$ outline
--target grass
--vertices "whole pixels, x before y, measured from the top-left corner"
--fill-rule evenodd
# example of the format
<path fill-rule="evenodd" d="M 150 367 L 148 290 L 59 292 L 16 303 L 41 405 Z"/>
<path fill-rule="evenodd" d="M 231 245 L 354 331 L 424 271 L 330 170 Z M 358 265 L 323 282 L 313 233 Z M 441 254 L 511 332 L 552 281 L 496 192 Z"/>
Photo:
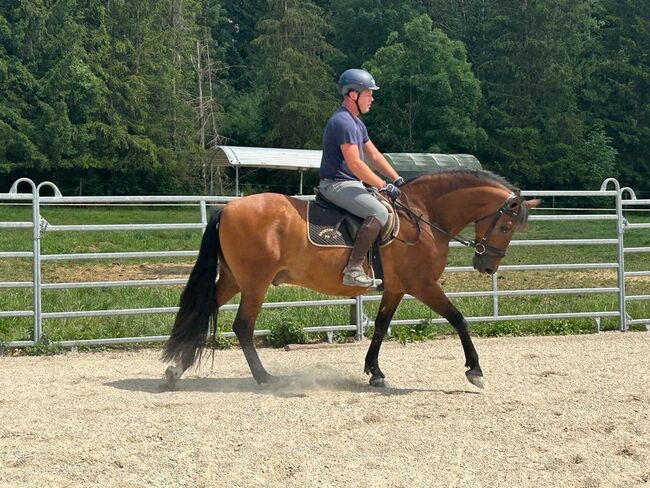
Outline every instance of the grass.
<path fill-rule="evenodd" d="M 202 233 L 198 230 L 168 231 L 49 232 L 41 240 L 42 254 L 101 252 L 197 250 Z M 42 275 L 45 283 L 125 279 L 186 278 L 194 259 L 165 258 L 42 262 Z M 182 288 L 178 286 L 43 290 L 42 300 L 44 312 L 176 306 Z M 164 335 L 168 334 L 174 317 L 170 314 L 67 318 L 44 320 L 44 331 L 49 341 Z M 125 207 L 48 207 L 43 207 L 42 216 L 52 224 L 195 223 L 200 221 L 198 206 Z M 600 294 L 503 297 L 499 299 L 499 314 L 504 315 L 617 310 L 616 294 Z M 500 290 L 519 289 L 616 286 L 616 270 L 580 270 L 574 271 L 499 272 L 497 285 Z M 616 262 L 616 248 L 611 245 L 582 245 L 578 246 L 510 246 L 504 264 L 528 264 Z M 349 306 L 328 306 L 319 307 L 263 309 L 258 320 L 257 329 L 271 329 L 282 323 L 310 326 L 350 324 Z M 596 328 L 591 319 L 543 320 L 530 321 L 474 323 L 470 327 L 475 334 L 488 335 L 556 334 L 590 332 Z M 584 221 L 570 222 L 536 221 L 517 235 L 517 239 L 563 239 L 616 238 L 616 229 L 614 221 Z M 449 326 L 431 325 L 426 321 L 438 317 L 421 303 L 411 300 L 402 302 L 395 316 L 397 320 L 422 319 L 422 324 L 402 328 L 407 333 L 395 331 L 402 339 L 421 338 L 452 331 Z M 491 279 L 475 273 L 444 274 L 441 280 L 445 291 L 491 290 Z M 0 343 L 31 338 L 32 318 L 0 318 Z M 31 310 L 32 292 L 29 288 L 0 288 L 0 310 Z M 0 281 L 31 281 L 31 259 L 1 259 L 0 264 Z M 0 251 L 31 251 L 31 229 L 0 230 Z M 298 287 L 285 286 L 268 289 L 266 302 L 325 299 L 330 298 Z M 492 316 L 492 298 L 463 298 L 453 301 L 466 316 Z M 0 205 L 0 221 L 31 221 L 31 210 L 28 206 Z M 650 231 L 636 230 L 625 234 L 626 247 L 650 247 Z M 650 269 L 647 254 L 626 254 L 626 271 Z M 625 283 L 629 294 L 650 294 L 650 278 L 632 278 Z M 451 249 L 449 266 L 469 266 L 471 261 L 471 250 Z M 650 317 L 650 301 L 628 302 L 628 311 L 633 318 Z M 220 328 L 228 331 L 234 317 L 233 311 L 221 311 L 219 317 Z M 363 306 L 368 317 L 374 317 L 379 302 L 370 302 Z M 602 328 L 617 329 L 617 319 L 603 319 Z M 632 215 L 627 218 L 633 223 L 650 221 L 650 217 Z"/>

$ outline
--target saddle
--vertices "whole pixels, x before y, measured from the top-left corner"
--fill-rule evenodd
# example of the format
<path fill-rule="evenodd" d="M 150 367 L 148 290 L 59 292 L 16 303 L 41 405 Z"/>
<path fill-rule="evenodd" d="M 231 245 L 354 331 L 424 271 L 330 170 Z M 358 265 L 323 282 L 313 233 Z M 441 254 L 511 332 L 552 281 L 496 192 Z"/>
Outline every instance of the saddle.
<path fill-rule="evenodd" d="M 341 247 L 352 248 L 357 234 L 364 220 L 352 214 L 329 201 L 315 188 L 316 199 L 312 202 L 308 202 L 307 217 L 307 237 L 312 244 L 323 247 Z M 399 232 L 399 219 L 389 201 L 381 195 L 377 193 L 378 200 L 388 209 L 389 217 L 387 222 L 382 229 L 379 236 L 369 252 L 368 259 L 371 275 L 382 280 L 382 284 L 375 288 L 379 291 L 383 291 L 383 269 L 380 257 L 379 248 L 389 244 Z"/>
<path fill-rule="evenodd" d="M 317 246 L 332 247 L 353 247 L 355 239 L 364 219 L 350 213 L 326 199 L 317 188 L 314 188 L 316 199 L 312 202 L 308 202 L 307 219 L 308 238 L 311 243 Z M 399 230 L 399 221 L 390 202 L 379 193 L 376 198 L 387 208 L 389 216 L 387 223 L 383 226 L 377 241 L 378 246 L 382 247 L 391 242 Z"/>

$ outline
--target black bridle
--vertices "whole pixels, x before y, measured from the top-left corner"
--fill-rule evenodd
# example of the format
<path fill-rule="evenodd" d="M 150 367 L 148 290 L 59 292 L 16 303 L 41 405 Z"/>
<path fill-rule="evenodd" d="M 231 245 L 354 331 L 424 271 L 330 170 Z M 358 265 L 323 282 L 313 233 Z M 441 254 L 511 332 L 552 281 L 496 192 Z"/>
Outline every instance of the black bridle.
<path fill-rule="evenodd" d="M 500 218 L 504 215 L 508 215 L 514 218 L 519 218 L 519 210 L 523 199 L 520 194 L 518 192 L 510 194 L 499 209 L 474 221 L 474 225 L 493 216 L 493 219 L 480 240 L 469 240 L 459 236 L 451 234 L 437 224 L 428 221 L 413 211 L 409 206 L 402 203 L 397 200 L 393 202 L 394 206 L 401 208 L 415 224 L 420 232 L 419 223 L 421 222 L 442 233 L 450 239 L 475 250 L 475 254 L 479 256 L 487 255 L 489 257 L 502 258 L 506 255 L 505 249 L 500 249 L 490 245 L 488 241 Z M 517 202 L 519 204 L 512 209 L 510 207 L 513 202 Z M 415 244 L 410 242 L 403 241 L 407 244 Z"/>

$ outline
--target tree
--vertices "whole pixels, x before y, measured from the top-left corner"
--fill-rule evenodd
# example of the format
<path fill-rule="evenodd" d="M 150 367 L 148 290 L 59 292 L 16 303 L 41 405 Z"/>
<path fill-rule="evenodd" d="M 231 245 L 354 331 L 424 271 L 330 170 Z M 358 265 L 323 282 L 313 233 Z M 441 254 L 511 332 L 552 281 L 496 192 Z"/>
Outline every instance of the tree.
<path fill-rule="evenodd" d="M 452 152 L 473 150 L 486 139 L 484 132 L 476 126 L 475 119 L 481 95 L 479 82 L 471 72 L 462 43 L 450 40 L 441 30 L 433 28 L 431 19 L 425 15 L 415 18 L 405 25 L 402 32 L 391 34 L 386 43 L 364 67 L 372 72 L 381 88 L 370 118 L 373 133 L 384 151 L 431 152 Z"/>
<path fill-rule="evenodd" d="M 627 0 L 616 1 L 604 0 L 605 9 L 598 16 L 602 26 L 597 33 L 598 44 L 592 55 L 596 67 L 585 82 L 581 100 L 584 108 L 603 124 L 605 133 L 611 138 L 613 147 L 618 151 L 617 167 L 622 183 L 649 192 L 650 160 L 647 155 L 650 144 L 650 57 L 650 3 Z"/>
<path fill-rule="evenodd" d="M 165 3 L 155 0 L 101 0 L 56 2 L 47 7 L 37 0 L 13 0 L 0 5 L 0 32 L 2 36 L 0 72 L 7 89 L 0 94 L 0 134 L 3 150 L 0 154 L 0 170 L 9 179 L 22 176 L 56 181 L 66 193 L 83 189 L 97 193 L 136 193 L 191 188 L 193 178 L 186 178 L 188 162 L 199 160 L 191 100 L 196 87 L 190 56 L 194 47 L 198 0 L 175 0 Z"/>
<path fill-rule="evenodd" d="M 474 71 L 481 82 L 484 99 L 480 112 L 480 124 L 488 133 L 488 143 L 478 151 L 481 160 L 496 171 L 523 185 L 540 188 L 559 187 L 584 188 L 599 185 L 603 178 L 612 175 L 615 153 L 601 123 L 579 107 L 578 101 L 583 81 L 594 67 L 589 55 L 594 48 L 594 35 L 598 30 L 595 2 L 560 0 L 541 2 L 527 0 L 431 0 L 431 10 L 436 12 L 435 25 L 444 26 L 451 37 L 461 39 L 469 48 Z"/>
<path fill-rule="evenodd" d="M 332 40 L 333 45 L 345 55 L 335 64 L 336 72 L 341 72 L 346 69 L 359 67 L 373 56 L 376 51 L 384 45 L 390 33 L 400 30 L 404 25 L 416 16 L 425 12 L 422 0 L 331 0 L 330 9 L 332 13 L 332 24 L 335 34 Z"/>
<path fill-rule="evenodd" d="M 258 36 L 254 39 L 256 78 L 255 87 L 262 95 L 261 113 L 269 125 L 264 143 L 273 146 L 300 148 L 320 148 L 323 127 L 337 101 L 329 95 L 335 93 L 333 74 L 327 63 L 339 53 L 324 39 L 329 27 L 323 18 L 322 11 L 308 0 L 269 0 L 269 14 L 257 23 Z"/>

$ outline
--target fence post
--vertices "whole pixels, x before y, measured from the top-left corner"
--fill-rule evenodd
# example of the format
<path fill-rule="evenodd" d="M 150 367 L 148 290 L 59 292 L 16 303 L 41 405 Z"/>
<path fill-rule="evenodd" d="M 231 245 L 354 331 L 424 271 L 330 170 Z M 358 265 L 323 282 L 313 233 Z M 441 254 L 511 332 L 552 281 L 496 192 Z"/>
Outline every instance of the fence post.
<path fill-rule="evenodd" d="M 364 296 L 360 295 L 355 298 L 355 304 L 350 306 L 350 320 L 351 324 L 356 325 L 356 340 L 363 340 L 364 329 L 363 331 L 364 324 L 363 301 L 363 297 Z"/>
<path fill-rule="evenodd" d="M 15 181 L 8 192 L 11 194 L 17 194 L 20 183 L 26 182 L 31 186 L 32 194 L 32 277 L 33 309 L 33 342 L 39 342 L 42 334 L 41 297 L 41 278 L 40 245 L 41 224 L 40 220 L 39 197 L 38 190 L 34 182 L 28 178 L 24 177 Z"/>
<path fill-rule="evenodd" d="M 499 317 L 499 308 L 498 295 L 496 294 L 498 290 L 497 274 L 496 272 L 491 275 L 492 286 L 493 296 L 492 294 L 493 316 L 495 317 Z"/>
<path fill-rule="evenodd" d="M 42 289 L 41 266 L 41 237 L 48 223 L 40 217 L 40 191 L 43 186 L 48 186 L 52 188 L 56 197 L 62 197 L 61 193 L 56 185 L 48 181 L 40 183 L 38 186 L 29 178 L 23 177 L 14 182 L 9 191 L 10 194 L 18 194 L 18 186 L 24 182 L 30 185 L 32 192 L 32 280 L 33 306 L 33 342 L 40 342 L 43 334 L 42 329 Z"/>
<path fill-rule="evenodd" d="M 619 331 L 627 331 L 626 297 L 625 296 L 625 274 L 624 241 L 624 223 L 622 199 L 622 193 L 619 182 L 614 178 L 608 178 L 601 184 L 601 191 L 606 190 L 609 183 L 612 182 L 617 193 L 616 198 L 617 230 L 617 237 L 618 241 L 617 248 L 617 279 L 619 291 Z"/>
<path fill-rule="evenodd" d="M 207 209 L 206 202 L 205 200 L 201 200 L 200 205 L 200 212 L 201 222 L 205 228 L 205 225 L 206 227 L 208 221 L 207 216 Z M 204 228 L 203 231 L 205 230 Z"/>

